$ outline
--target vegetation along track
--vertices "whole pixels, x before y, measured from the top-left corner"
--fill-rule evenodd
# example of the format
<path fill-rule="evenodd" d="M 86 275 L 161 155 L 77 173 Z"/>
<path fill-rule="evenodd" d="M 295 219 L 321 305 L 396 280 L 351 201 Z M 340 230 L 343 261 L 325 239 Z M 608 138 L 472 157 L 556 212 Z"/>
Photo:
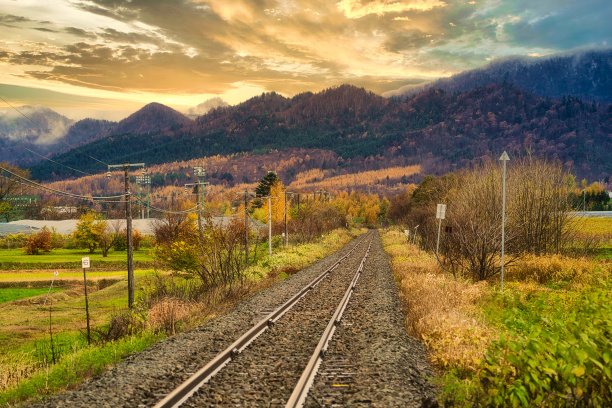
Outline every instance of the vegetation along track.
<path fill-rule="evenodd" d="M 433 390 L 426 380 L 429 373 L 423 348 L 405 334 L 397 291 L 377 233 L 370 233 L 331 256 L 244 302 L 232 312 L 188 333 L 179 335 L 121 363 L 117 367 L 97 378 L 92 379 L 78 389 L 47 399 L 42 406 L 154 406 L 224 350 L 262 320 L 266 323 L 270 313 L 289 300 L 327 270 L 334 269 L 302 297 L 272 325 L 265 324 L 264 333 L 247 341 L 247 347 L 230 354 L 231 361 L 185 402 L 182 406 L 284 406 L 289 399 L 331 318 L 355 275 L 370 244 L 371 252 L 355 288 L 353 298 L 346 307 L 344 320 L 338 325 L 305 404 L 309 406 L 323 405 L 412 406 L 428 405 L 432 400 Z M 332 372 L 350 376 L 350 381 L 328 383 Z M 346 256 L 344 260 L 334 268 L 337 261 Z"/>

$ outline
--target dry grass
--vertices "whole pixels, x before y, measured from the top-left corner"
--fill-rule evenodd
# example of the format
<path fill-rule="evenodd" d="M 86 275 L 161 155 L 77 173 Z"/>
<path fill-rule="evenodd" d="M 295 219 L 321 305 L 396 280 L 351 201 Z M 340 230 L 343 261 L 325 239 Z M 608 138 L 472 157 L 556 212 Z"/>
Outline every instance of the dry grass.
<path fill-rule="evenodd" d="M 147 323 L 154 331 L 163 331 L 164 333 L 173 335 L 177 333 L 180 323 L 186 320 L 202 308 L 198 303 L 185 301 L 180 299 L 170 298 L 165 298 L 153 305 L 148 311 L 148 316 Z"/>
<path fill-rule="evenodd" d="M 453 367 L 465 370 L 476 370 L 488 345 L 494 334 L 486 325 L 477 319 L 476 302 L 486 294 L 487 283 L 472 284 L 466 281 L 456 280 L 451 276 L 442 273 L 438 267 L 434 258 L 412 245 L 407 244 L 404 236 L 399 230 L 388 230 L 383 233 L 384 250 L 392 256 L 392 268 L 404 301 L 406 312 L 406 325 L 409 332 L 423 341 L 429 349 L 432 362 L 444 369 Z"/>
<path fill-rule="evenodd" d="M 612 264 L 606 260 L 598 261 L 584 257 L 580 258 L 575 258 L 559 255 L 549 255 L 543 256 L 527 255 L 508 268 L 507 279 L 511 281 L 531 282 L 541 284 L 545 284 L 563 282 L 568 282 L 575 286 L 579 286 L 587 284 L 591 284 L 601 279 L 607 279 L 610 275 Z"/>

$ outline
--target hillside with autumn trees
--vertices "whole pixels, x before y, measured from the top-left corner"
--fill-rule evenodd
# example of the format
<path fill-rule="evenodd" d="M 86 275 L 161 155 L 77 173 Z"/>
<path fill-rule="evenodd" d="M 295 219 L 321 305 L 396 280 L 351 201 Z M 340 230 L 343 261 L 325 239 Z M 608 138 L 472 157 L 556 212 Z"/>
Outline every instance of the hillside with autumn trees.
<path fill-rule="evenodd" d="M 292 148 L 308 148 L 331 152 L 343 160 L 363 161 L 367 158 L 378 157 L 387 166 L 401 162 L 421 165 L 425 174 L 438 174 L 468 166 L 486 156 L 492 157 L 505 150 L 515 157 L 529 155 L 559 160 L 580 177 L 606 178 L 612 171 L 606 152 L 612 151 L 612 106 L 605 103 L 589 102 L 573 97 L 547 98 L 526 92 L 510 84 L 494 84 L 463 92 L 448 92 L 433 88 L 410 97 L 386 99 L 360 88 L 348 85 L 332 88 L 316 94 L 304 93 L 289 99 L 274 93 L 267 93 L 235 106 L 218 108 L 194 121 L 176 121 L 162 132 L 155 132 L 115 134 L 54 157 L 61 163 L 91 172 L 104 171 L 99 163 L 82 159 L 88 155 L 113 163 L 127 161 L 155 164 L 218 155 L 229 155 L 244 152 L 261 153 Z M 46 161 L 32 168 L 33 177 L 46 180 L 70 177 L 70 169 Z"/>

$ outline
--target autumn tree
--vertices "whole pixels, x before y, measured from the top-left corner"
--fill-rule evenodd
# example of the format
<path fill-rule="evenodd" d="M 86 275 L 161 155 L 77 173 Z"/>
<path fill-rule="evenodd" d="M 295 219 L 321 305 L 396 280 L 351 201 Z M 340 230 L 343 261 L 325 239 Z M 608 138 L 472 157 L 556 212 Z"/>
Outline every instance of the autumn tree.
<path fill-rule="evenodd" d="M 52 234 L 50 230 L 44 227 L 39 231 L 29 236 L 27 239 L 24 249 L 26 254 L 31 255 L 37 255 L 41 252 L 50 252 L 52 248 Z"/>
<path fill-rule="evenodd" d="M 92 254 L 98 246 L 100 241 L 100 236 L 103 234 L 107 227 L 106 221 L 102 217 L 100 214 L 93 212 L 88 212 L 81 216 L 76 226 L 76 229 L 73 234 L 75 241 L 80 248 L 87 248 Z"/>
<path fill-rule="evenodd" d="M 117 241 L 120 237 L 122 233 L 120 223 L 119 221 L 116 221 L 112 224 L 104 220 L 100 220 L 100 221 L 94 224 L 94 235 L 103 257 L 107 257 L 110 249 L 114 247 Z"/>

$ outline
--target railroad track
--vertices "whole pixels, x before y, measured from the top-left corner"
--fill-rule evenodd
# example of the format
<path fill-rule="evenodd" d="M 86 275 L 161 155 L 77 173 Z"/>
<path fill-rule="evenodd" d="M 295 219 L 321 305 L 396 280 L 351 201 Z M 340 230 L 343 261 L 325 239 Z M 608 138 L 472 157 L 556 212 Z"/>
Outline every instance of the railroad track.
<path fill-rule="evenodd" d="M 304 404 L 331 339 L 349 302 L 362 272 L 372 244 L 371 233 L 353 246 L 345 255 L 315 278 L 279 307 L 268 314 L 200 369 L 157 403 L 156 408 L 187 406 L 238 405 L 299 407 Z"/>

